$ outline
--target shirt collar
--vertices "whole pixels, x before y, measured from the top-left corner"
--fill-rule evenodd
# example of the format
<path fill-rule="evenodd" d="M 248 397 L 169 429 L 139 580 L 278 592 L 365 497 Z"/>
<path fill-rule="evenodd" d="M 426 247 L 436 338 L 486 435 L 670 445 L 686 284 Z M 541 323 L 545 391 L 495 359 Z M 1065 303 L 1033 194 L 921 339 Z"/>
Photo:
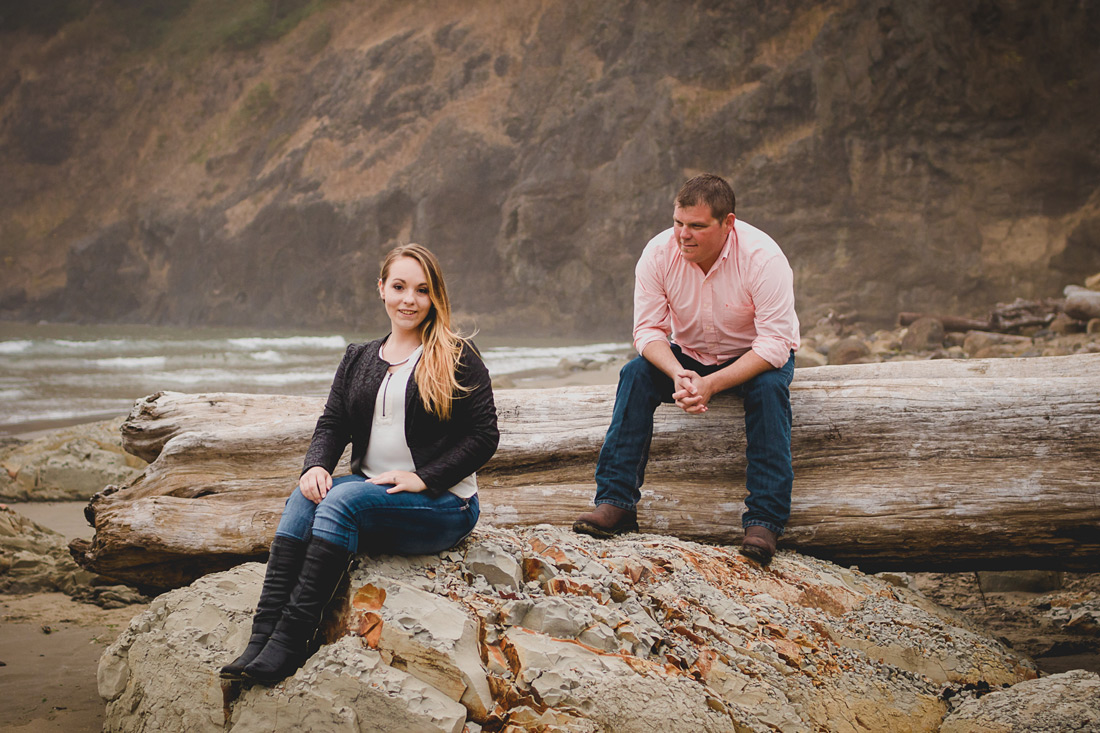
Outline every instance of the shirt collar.
<path fill-rule="evenodd" d="M 728 258 L 732 254 L 736 244 L 736 219 L 735 223 L 732 227 L 718 259 L 719 262 Z"/>

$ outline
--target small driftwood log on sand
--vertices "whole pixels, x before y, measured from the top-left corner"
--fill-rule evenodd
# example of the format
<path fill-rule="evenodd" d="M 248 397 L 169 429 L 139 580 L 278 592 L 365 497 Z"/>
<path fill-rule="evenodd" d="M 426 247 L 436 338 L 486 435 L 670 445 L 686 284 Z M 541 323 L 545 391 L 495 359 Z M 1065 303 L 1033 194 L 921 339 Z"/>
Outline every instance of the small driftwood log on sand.
<path fill-rule="evenodd" d="M 938 315 L 909 312 L 899 313 L 898 322 L 900 326 L 908 326 L 919 319 L 929 317 L 939 320 L 946 331 L 963 332 L 974 330 L 1001 333 L 1018 333 L 1022 328 L 1047 326 L 1064 310 L 1066 299 L 1048 299 L 1033 301 L 1018 298 L 1011 303 L 999 303 L 986 319 L 978 319 L 947 315 Z"/>
<path fill-rule="evenodd" d="M 792 516 L 781 547 L 871 571 L 1037 568 L 1096 571 L 1100 560 L 1100 354 L 1031 359 L 946 360 L 834 366 L 797 370 L 792 389 L 795 480 Z M 152 587 L 179 586 L 205 573 L 264 556 L 287 495 L 295 483 L 322 400 L 268 395 L 158 393 L 138 402 L 122 429 L 127 450 L 152 462 L 145 473 L 123 488 L 109 487 L 94 498 L 85 512 L 97 531 L 93 541 L 73 541 L 72 553 L 84 567 L 121 580 Z M 483 522 L 499 525 L 568 524 L 591 504 L 593 469 L 615 398 L 612 386 L 502 391 L 496 393 L 502 438 L 498 453 L 479 475 Z M 744 436 L 741 403 L 720 395 L 705 416 L 689 416 L 672 406 L 660 406 L 639 517 L 642 530 L 706 542 L 739 542 L 744 492 Z"/>

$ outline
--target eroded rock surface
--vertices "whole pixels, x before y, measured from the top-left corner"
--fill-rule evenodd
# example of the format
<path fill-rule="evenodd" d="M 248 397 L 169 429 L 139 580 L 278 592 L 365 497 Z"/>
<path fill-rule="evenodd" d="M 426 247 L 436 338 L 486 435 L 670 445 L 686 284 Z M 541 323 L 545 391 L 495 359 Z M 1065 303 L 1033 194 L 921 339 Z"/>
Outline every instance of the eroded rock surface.
<path fill-rule="evenodd" d="M 71 556 L 64 536 L 31 520 L 6 506 L 0 505 L 0 593 L 15 594 L 60 591 L 78 600 L 110 609 L 148 601 L 140 592 L 128 586 L 115 584 L 79 567 Z"/>
<path fill-rule="evenodd" d="M 1100 675 L 1082 670 L 1068 672 L 1024 682 L 1007 689 L 991 693 L 975 700 L 967 701 L 945 719 L 940 733 L 1012 733 L 1018 731 L 1033 733 L 1065 733 L 1069 731 L 1100 731 Z"/>
<path fill-rule="evenodd" d="M 272 688 L 222 689 L 216 671 L 244 646 L 264 567 L 250 563 L 158 597 L 103 655 L 99 670 L 100 693 L 108 700 L 106 730 L 282 730 L 343 727 L 366 730 L 475 730 L 666 731 L 673 720 L 680 730 L 717 731 L 831 730 L 936 731 L 948 710 L 943 691 L 967 685 L 1001 686 L 1036 677 L 1033 667 L 916 592 L 818 560 L 782 551 L 767 570 L 741 557 L 731 548 L 706 546 L 655 535 L 634 535 L 607 543 L 545 525 L 521 530 L 479 530 L 460 546 L 439 556 L 363 558 L 352 575 L 346 597 L 329 623 L 328 642 L 293 677 Z"/>
<path fill-rule="evenodd" d="M 121 444 L 120 427 L 124 418 L 119 418 L 53 431 L 29 441 L 13 441 L 0 447 L 0 501 L 55 501 L 88 499 L 109 484 L 122 485 L 141 472 L 147 464 L 142 460 L 125 452 Z"/>
<path fill-rule="evenodd" d="M 45 591 L 60 591 L 73 595 L 80 586 L 86 586 L 95 576 L 79 567 L 70 555 L 64 536 L 38 524 L 9 508 L 0 506 L 0 593 L 25 593 Z"/>

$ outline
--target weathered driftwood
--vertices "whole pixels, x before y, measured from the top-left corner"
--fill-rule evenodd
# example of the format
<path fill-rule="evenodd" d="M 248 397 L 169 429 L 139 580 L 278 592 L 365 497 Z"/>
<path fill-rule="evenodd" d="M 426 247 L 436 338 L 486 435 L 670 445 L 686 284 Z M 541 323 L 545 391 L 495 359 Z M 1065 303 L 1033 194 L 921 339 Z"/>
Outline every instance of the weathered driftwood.
<path fill-rule="evenodd" d="M 1018 299 L 1010 303 L 997 305 L 987 318 L 979 319 L 948 315 L 936 315 L 912 312 L 901 312 L 898 321 L 900 326 L 909 326 L 918 319 L 928 317 L 938 319 L 943 325 L 945 330 L 950 332 L 983 331 L 1002 333 L 1013 333 L 1027 327 L 1048 326 L 1063 309 L 1066 301 L 1059 299 L 1047 299 L 1036 301 Z"/>
<path fill-rule="evenodd" d="M 945 331 L 952 332 L 964 332 L 972 330 L 986 331 L 991 329 L 991 322 L 990 318 L 980 319 L 957 316 L 930 314 L 918 312 L 900 312 L 898 318 L 898 325 L 906 327 L 923 318 L 931 318 L 941 321 Z"/>
<path fill-rule="evenodd" d="M 835 366 L 798 370 L 793 386 L 795 482 L 792 518 L 781 546 L 866 569 L 950 570 L 1043 567 L 1095 571 L 1100 564 L 1100 354 L 1035 359 L 945 360 Z M 274 531 L 285 497 L 295 483 L 321 400 L 281 396 L 160 393 L 137 403 L 123 429 L 126 447 L 153 462 L 143 475 L 121 489 L 104 491 L 86 510 L 97 531 L 93 542 L 73 545 L 74 554 L 88 568 L 125 580 L 159 586 L 178 585 L 212 569 L 263 555 Z M 480 474 L 482 521 L 497 525 L 568 524 L 592 502 L 592 471 L 612 409 L 614 387 L 498 391 L 501 449 Z M 642 529 L 705 542 L 728 543 L 739 541 L 744 480 L 742 407 L 735 398 L 719 397 L 705 416 L 688 416 L 672 406 L 658 408 L 652 456 L 639 512 Z"/>

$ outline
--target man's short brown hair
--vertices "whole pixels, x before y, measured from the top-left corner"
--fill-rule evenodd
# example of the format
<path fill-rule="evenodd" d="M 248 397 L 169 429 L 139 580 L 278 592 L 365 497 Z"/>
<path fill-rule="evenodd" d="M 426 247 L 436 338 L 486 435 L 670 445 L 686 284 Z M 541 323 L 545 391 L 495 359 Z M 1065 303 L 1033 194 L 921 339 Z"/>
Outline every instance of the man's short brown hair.
<path fill-rule="evenodd" d="M 705 204 L 709 206 L 713 217 L 720 222 L 725 220 L 727 215 L 735 212 L 735 195 L 730 185 L 723 179 L 716 175 L 706 173 L 695 176 L 684 183 L 676 197 L 675 203 L 682 208 Z"/>

